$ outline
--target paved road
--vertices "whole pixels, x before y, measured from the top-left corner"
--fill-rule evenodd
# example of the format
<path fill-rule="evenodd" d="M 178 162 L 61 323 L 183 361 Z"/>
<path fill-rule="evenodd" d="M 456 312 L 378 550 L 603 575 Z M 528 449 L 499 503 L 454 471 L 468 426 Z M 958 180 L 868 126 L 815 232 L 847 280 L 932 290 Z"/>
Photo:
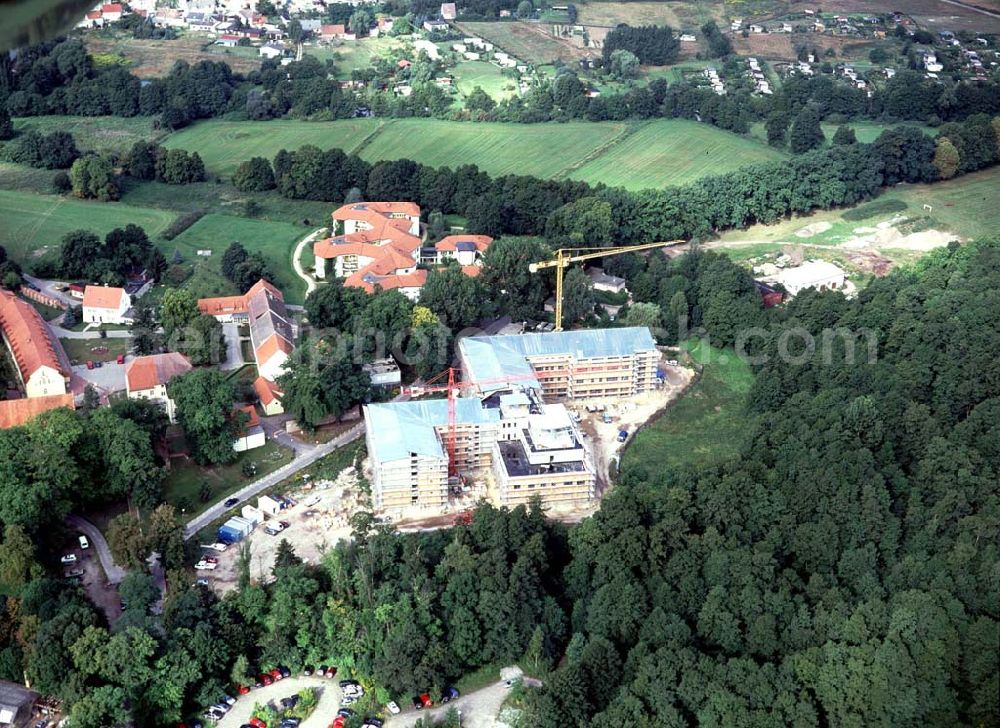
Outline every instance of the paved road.
<path fill-rule="evenodd" d="M 302 266 L 300 261 L 302 250 L 307 244 L 311 244 L 323 229 L 322 228 L 315 231 L 301 240 L 294 249 L 292 255 L 292 263 L 295 273 L 305 282 L 307 295 L 316 288 L 316 281 L 306 273 Z"/>
<path fill-rule="evenodd" d="M 46 295 L 70 305 L 77 306 L 82 306 L 82 300 L 74 298 L 62 292 L 56 290 L 55 281 L 47 280 L 38 278 L 25 274 L 23 276 L 24 280 L 37 287 L 40 291 Z"/>
<path fill-rule="evenodd" d="M 115 563 L 106 540 L 98 528 L 87 520 L 75 514 L 71 514 L 65 519 L 68 524 L 82 533 L 87 537 L 93 550 L 97 553 L 108 580 L 112 584 L 119 584 L 125 574 L 125 570 Z"/>
<path fill-rule="evenodd" d="M 278 441 L 293 448 L 295 455 L 293 460 L 272 473 L 249 484 L 237 492 L 226 498 L 238 498 L 237 505 L 241 505 L 261 492 L 292 476 L 297 472 L 311 465 L 324 456 L 345 445 L 359 438 L 364 433 L 364 423 L 360 422 L 349 430 L 327 443 L 318 446 L 295 442 L 291 438 L 274 436 Z M 225 514 L 228 510 L 221 501 L 190 521 L 186 528 L 185 539 L 190 539 L 200 530 Z"/>
<path fill-rule="evenodd" d="M 301 728 L 326 728 L 333 720 L 339 707 L 341 692 L 336 679 L 326 679 L 314 677 L 297 677 L 293 676 L 252 691 L 246 695 L 238 697 L 237 702 L 227 714 L 216 724 L 217 728 L 236 728 L 247 723 L 252 716 L 255 705 L 272 702 L 277 706 L 282 698 L 295 694 L 307 687 L 315 687 L 319 689 L 319 699 L 316 708 L 309 718 L 300 723 Z"/>
<path fill-rule="evenodd" d="M 995 18 L 1000 18 L 1000 13 L 994 12 L 990 10 L 967 3 L 956 0 L 942 0 L 942 2 L 952 5 Z"/>

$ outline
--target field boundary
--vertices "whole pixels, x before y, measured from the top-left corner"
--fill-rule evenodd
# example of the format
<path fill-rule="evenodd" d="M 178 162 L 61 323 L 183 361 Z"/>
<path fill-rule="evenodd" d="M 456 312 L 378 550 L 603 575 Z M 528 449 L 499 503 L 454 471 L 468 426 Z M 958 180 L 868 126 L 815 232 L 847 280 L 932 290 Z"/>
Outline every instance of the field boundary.
<path fill-rule="evenodd" d="M 639 123 L 627 123 L 617 134 L 582 157 L 556 172 L 551 178 L 555 180 L 565 179 L 574 172 L 591 162 L 595 161 L 620 144 L 641 129 L 649 125 L 651 121 L 647 120 Z"/>
<path fill-rule="evenodd" d="M 394 120 L 390 119 L 385 121 L 380 121 L 378 125 L 368 134 L 356 143 L 354 147 L 350 150 L 344 150 L 348 154 L 360 157 L 362 151 L 374 141 L 388 126 L 392 124 Z"/>

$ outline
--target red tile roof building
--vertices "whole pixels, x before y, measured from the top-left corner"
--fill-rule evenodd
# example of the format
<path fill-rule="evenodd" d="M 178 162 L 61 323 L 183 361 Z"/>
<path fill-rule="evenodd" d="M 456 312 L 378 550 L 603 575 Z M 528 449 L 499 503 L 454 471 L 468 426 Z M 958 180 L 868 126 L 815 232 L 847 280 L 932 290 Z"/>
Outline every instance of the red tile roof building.
<path fill-rule="evenodd" d="M 126 390 L 128 398 L 152 400 L 162 405 L 171 423 L 176 422 L 176 417 L 174 404 L 167 394 L 167 385 L 170 380 L 191 370 L 192 366 L 189 360 L 180 353 L 166 353 L 137 357 L 126 365 Z"/>
<path fill-rule="evenodd" d="M 293 330 L 281 291 L 261 278 L 245 295 L 203 299 L 198 300 L 198 308 L 203 314 L 213 316 L 223 322 L 248 322 L 259 375 L 272 381 L 284 372 L 284 365 L 294 349 L 293 340 Z"/>
<path fill-rule="evenodd" d="M 266 415 L 273 415 L 280 414 L 284 412 L 281 402 L 281 398 L 283 393 L 276 383 L 259 376 L 254 382 L 254 388 L 259 400 L 262 409 Z"/>
<path fill-rule="evenodd" d="M 22 425 L 42 413 L 61 407 L 65 407 L 71 410 L 75 409 L 74 394 L 60 394 L 47 396 L 0 401 L 0 430 Z"/>
<path fill-rule="evenodd" d="M 336 235 L 314 244 L 316 278 L 324 278 L 330 274 L 343 280 L 345 286 L 357 287 L 372 293 L 377 287 L 383 290 L 397 289 L 415 301 L 427 278 L 427 270 L 418 268 L 418 264 L 437 265 L 454 258 L 470 276 L 477 274 L 482 255 L 493 240 L 486 235 L 448 236 L 432 247 L 423 248 L 420 233 L 420 208 L 412 202 L 360 202 L 343 206 L 332 214 Z"/>
<path fill-rule="evenodd" d="M 4 343 L 13 360 L 28 398 L 67 394 L 68 390 L 72 373 L 71 366 L 63 348 L 34 307 L 7 291 L 0 291 L 0 331 Z"/>

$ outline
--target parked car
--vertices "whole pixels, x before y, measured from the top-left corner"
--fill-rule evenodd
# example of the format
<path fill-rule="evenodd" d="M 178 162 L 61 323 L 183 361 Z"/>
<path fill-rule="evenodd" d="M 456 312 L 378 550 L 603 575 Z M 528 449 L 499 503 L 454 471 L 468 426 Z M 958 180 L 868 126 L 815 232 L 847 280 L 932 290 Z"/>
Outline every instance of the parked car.
<path fill-rule="evenodd" d="M 375 717 L 367 717 L 364 722 L 362 728 L 382 728 L 384 722 L 380 719 Z"/>
<path fill-rule="evenodd" d="M 65 575 L 66 577 L 71 578 L 82 577 L 85 573 L 83 569 L 78 568 L 74 568 L 66 572 Z"/>
<path fill-rule="evenodd" d="M 400 713 L 400 709 L 397 703 L 393 701 L 389 701 L 386 706 L 387 711 L 391 714 L 395 715 Z"/>
<path fill-rule="evenodd" d="M 290 528 L 291 524 L 290 522 L 282 520 L 277 523 L 282 527 L 282 530 Z"/>
<path fill-rule="evenodd" d="M 222 697 L 222 702 L 223 702 L 230 706 L 234 705 L 236 703 L 236 699 L 228 694 L 224 694 Z"/>
<path fill-rule="evenodd" d="M 337 711 L 337 716 L 342 717 L 349 718 L 354 716 L 354 712 L 347 708 L 342 708 Z"/>
<path fill-rule="evenodd" d="M 125 357 L 122 353 L 116 357 L 116 363 L 120 365 L 125 363 Z"/>
<path fill-rule="evenodd" d="M 242 696 L 250 693 L 252 687 L 245 685 L 238 685 L 236 689 L 238 694 Z"/>
<path fill-rule="evenodd" d="M 210 582 L 208 578 L 203 577 L 199 577 L 195 582 L 196 586 L 209 586 Z"/>
<path fill-rule="evenodd" d="M 213 550 L 219 552 L 223 552 L 228 549 L 228 545 L 224 543 L 218 542 L 217 543 L 207 544 L 202 544 L 200 548 Z"/>
<path fill-rule="evenodd" d="M 81 549 L 86 550 L 90 547 L 89 541 L 85 535 L 80 535 L 78 539 L 79 544 Z"/>
<path fill-rule="evenodd" d="M 299 701 L 299 695 L 291 695 L 283 698 L 279 701 L 282 708 L 287 710 L 293 708 Z"/>
<path fill-rule="evenodd" d="M 88 370 L 93 370 L 94 368 L 94 362 L 90 360 L 86 360 L 86 366 Z"/>
<path fill-rule="evenodd" d="M 356 702 L 360 696 L 344 694 L 341 699 L 341 704 L 345 706 L 350 705 Z"/>
<path fill-rule="evenodd" d="M 320 665 L 316 670 L 316 677 L 326 677 L 326 673 L 328 669 L 326 665 Z"/>
<path fill-rule="evenodd" d="M 411 701 L 412 707 L 416 710 L 422 710 L 424 706 L 423 702 L 420 696 L 414 696 Z"/>
<path fill-rule="evenodd" d="M 627 440 L 628 434 L 627 430 L 619 430 L 617 438 L 619 442 L 624 442 Z"/>
<path fill-rule="evenodd" d="M 301 724 L 301 719 L 293 717 L 289 717 L 287 718 L 283 718 L 279 724 L 279 728 L 296 728 Z"/>
<path fill-rule="evenodd" d="M 321 498 L 319 495 L 313 495 L 303 501 L 303 504 L 308 507 L 314 506 L 320 502 Z"/>
<path fill-rule="evenodd" d="M 65 565 L 68 564 L 72 564 L 77 562 L 77 556 L 74 554 L 68 554 L 61 557 L 61 563 Z"/>
<path fill-rule="evenodd" d="M 273 679 L 270 674 L 265 673 L 261 673 L 258 677 L 258 681 L 264 686 L 272 685 Z"/>
<path fill-rule="evenodd" d="M 442 694 L 441 703 L 447 703 L 459 697 L 460 693 L 459 693 L 458 689 L 453 686 L 450 686 L 445 688 Z"/>
<path fill-rule="evenodd" d="M 212 557 L 206 556 L 199 559 L 207 563 L 218 564 L 218 558 L 216 557 Z"/>
<path fill-rule="evenodd" d="M 329 728 L 345 728 L 346 724 L 347 718 L 339 714 L 330 725 Z"/>
<path fill-rule="evenodd" d="M 239 501 L 239 499 L 235 497 L 231 497 L 226 499 L 223 504 L 225 508 L 230 508 L 236 505 Z"/>
<path fill-rule="evenodd" d="M 250 719 L 249 724 L 255 728 L 267 728 L 267 724 L 259 718 L 254 717 Z"/>
<path fill-rule="evenodd" d="M 284 666 L 279 666 L 278 669 L 281 672 L 282 678 L 287 678 L 291 676 L 291 671 L 288 667 Z"/>
<path fill-rule="evenodd" d="M 219 564 L 202 560 L 195 564 L 194 568 L 197 570 L 215 570 Z"/>
<path fill-rule="evenodd" d="M 337 673 L 337 667 L 333 666 L 328 666 L 325 671 L 324 678 L 331 679 L 335 677 Z"/>
<path fill-rule="evenodd" d="M 270 671 L 270 675 L 275 682 L 281 680 L 284 676 L 279 668 L 275 668 Z"/>
<path fill-rule="evenodd" d="M 103 366 L 103 361 L 99 360 L 98 360 L 94 362 L 94 366 L 97 368 L 102 368 Z"/>
<path fill-rule="evenodd" d="M 302 673 L 304 677 L 305 676 L 310 676 L 313 674 L 313 670 L 312 666 L 306 665 L 303 669 Z"/>

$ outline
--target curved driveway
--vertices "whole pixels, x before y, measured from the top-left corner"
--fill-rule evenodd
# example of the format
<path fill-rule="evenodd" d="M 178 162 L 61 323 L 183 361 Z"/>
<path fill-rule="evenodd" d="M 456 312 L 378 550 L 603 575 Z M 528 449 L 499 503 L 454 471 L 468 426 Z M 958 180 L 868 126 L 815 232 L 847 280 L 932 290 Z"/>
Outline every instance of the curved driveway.
<path fill-rule="evenodd" d="M 317 687 L 320 692 L 317 707 L 310 716 L 300 724 L 300 728 L 326 728 L 333 721 L 340 706 L 341 693 L 337 679 L 328 679 L 313 677 L 297 677 L 293 676 L 252 691 L 246 695 L 238 697 L 237 701 L 230 711 L 216 724 L 218 728 L 236 728 L 247 723 L 252 716 L 255 705 L 271 702 L 278 707 L 282 698 L 295 694 L 307 687 Z"/>
<path fill-rule="evenodd" d="M 315 279 L 307 274 L 303 268 L 300 261 L 302 250 L 304 246 L 314 241 L 318 234 L 324 229 L 320 228 L 304 238 L 297 244 L 292 253 L 292 265 L 295 272 L 306 284 L 306 295 L 313 291 L 317 285 Z"/>
<path fill-rule="evenodd" d="M 92 549 L 96 551 L 109 583 L 116 584 L 120 583 L 126 571 L 115 563 L 106 540 L 98 528 L 87 520 L 74 514 L 66 516 L 66 522 L 72 527 L 83 533 L 89 541 Z"/>

